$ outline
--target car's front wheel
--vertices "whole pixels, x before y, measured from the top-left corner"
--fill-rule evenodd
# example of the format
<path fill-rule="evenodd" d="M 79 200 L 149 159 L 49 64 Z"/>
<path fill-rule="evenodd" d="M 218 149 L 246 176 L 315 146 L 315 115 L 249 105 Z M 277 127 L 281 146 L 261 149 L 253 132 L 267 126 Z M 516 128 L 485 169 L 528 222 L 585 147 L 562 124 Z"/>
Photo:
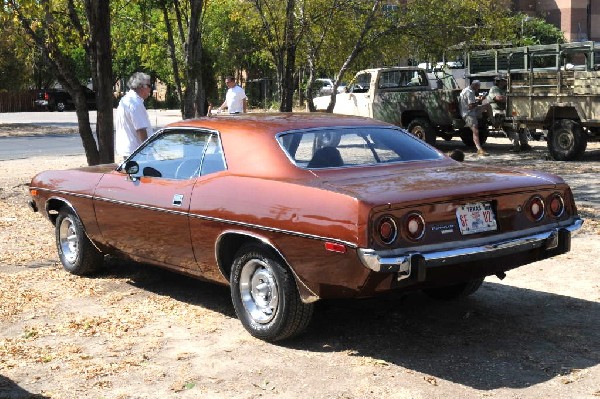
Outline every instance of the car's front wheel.
<path fill-rule="evenodd" d="M 94 246 L 85 233 L 83 225 L 81 221 L 74 211 L 64 206 L 60 211 L 56 220 L 55 229 L 56 243 L 60 260 L 65 270 L 76 275 L 88 275 L 98 271 L 102 267 L 103 261 L 103 254 Z"/>
<path fill-rule="evenodd" d="M 440 287 L 430 288 L 424 290 L 425 293 L 432 298 L 439 300 L 451 300 L 466 297 L 472 294 L 478 290 L 482 284 L 485 278 L 480 278 L 452 285 Z"/>
<path fill-rule="evenodd" d="M 232 300 L 237 315 L 245 328 L 255 337 L 269 341 L 277 341 L 292 337 L 303 332 L 309 323 L 313 312 L 313 304 L 306 304 L 301 301 L 293 275 L 270 250 L 262 246 L 254 244 L 250 244 L 241 248 L 238 252 L 232 267 L 230 279 Z"/>

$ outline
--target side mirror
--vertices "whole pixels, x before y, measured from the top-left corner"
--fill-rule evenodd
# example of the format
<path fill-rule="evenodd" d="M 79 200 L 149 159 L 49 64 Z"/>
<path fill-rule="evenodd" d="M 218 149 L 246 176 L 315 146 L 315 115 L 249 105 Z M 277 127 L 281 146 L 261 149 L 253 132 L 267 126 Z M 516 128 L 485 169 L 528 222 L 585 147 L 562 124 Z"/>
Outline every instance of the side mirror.
<path fill-rule="evenodd" d="M 124 171 L 132 181 L 135 181 L 136 179 L 135 175 L 139 172 L 139 164 L 135 161 L 130 160 L 125 163 L 123 170 L 125 170 Z"/>

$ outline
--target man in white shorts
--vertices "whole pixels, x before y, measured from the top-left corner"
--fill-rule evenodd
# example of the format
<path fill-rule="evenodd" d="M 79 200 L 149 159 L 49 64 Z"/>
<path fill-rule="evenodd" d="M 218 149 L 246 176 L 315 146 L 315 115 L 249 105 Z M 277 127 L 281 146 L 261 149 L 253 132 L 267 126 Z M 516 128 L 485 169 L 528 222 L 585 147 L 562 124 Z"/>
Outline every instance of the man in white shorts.
<path fill-rule="evenodd" d="M 482 98 L 478 95 L 480 88 L 480 80 L 475 80 L 468 86 L 461 91 L 459 99 L 461 115 L 467 127 L 469 127 L 472 131 L 474 143 L 477 149 L 477 154 L 483 156 L 487 156 L 490 154 L 483 149 L 480 143 L 479 134 L 479 118 Z"/>

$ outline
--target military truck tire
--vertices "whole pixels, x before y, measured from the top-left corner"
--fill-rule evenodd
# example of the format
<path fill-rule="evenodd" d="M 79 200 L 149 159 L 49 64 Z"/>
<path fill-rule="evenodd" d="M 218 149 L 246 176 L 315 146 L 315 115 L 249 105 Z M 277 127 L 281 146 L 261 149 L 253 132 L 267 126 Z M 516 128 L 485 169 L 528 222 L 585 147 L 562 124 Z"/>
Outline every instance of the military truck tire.
<path fill-rule="evenodd" d="M 423 118 L 418 118 L 410 122 L 407 128 L 409 132 L 427 143 L 427 144 L 434 145 L 436 140 L 436 132 L 434 128 L 428 120 Z"/>
<path fill-rule="evenodd" d="M 471 128 L 467 127 L 463 127 L 459 132 L 460 137 L 464 144 L 468 147 L 475 147 L 475 144 L 473 140 L 473 134 Z M 487 140 L 489 133 L 488 129 L 484 126 L 479 126 L 479 134 L 480 144 L 484 145 Z"/>
<path fill-rule="evenodd" d="M 555 122 L 554 126 L 549 130 L 547 140 L 548 149 L 552 158 L 559 161 L 567 161 L 579 159 L 585 151 L 587 146 L 587 139 L 586 134 L 579 123 L 572 120 L 564 119 Z"/>

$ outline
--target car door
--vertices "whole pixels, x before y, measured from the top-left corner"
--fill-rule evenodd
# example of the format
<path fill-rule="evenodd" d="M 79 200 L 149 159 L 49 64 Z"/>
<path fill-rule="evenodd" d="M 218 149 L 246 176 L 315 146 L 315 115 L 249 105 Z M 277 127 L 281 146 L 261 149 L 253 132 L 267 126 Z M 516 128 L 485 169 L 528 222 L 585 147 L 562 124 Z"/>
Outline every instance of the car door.
<path fill-rule="evenodd" d="M 357 75 L 347 94 L 348 100 L 345 106 L 347 109 L 340 113 L 368 117 L 372 117 L 372 88 L 371 82 L 372 74 L 367 72 Z M 337 112 L 337 103 L 335 112 Z"/>
<path fill-rule="evenodd" d="M 140 170 L 130 176 L 118 170 L 103 176 L 96 189 L 94 201 L 97 221 L 105 242 L 126 254 L 138 259 L 168 265 L 177 268 L 197 268 L 192 248 L 189 223 L 189 207 L 193 187 L 200 170 L 202 157 L 213 133 L 194 129 L 166 129 L 158 134 L 136 151 L 125 164 L 131 165 L 134 161 Z"/>

